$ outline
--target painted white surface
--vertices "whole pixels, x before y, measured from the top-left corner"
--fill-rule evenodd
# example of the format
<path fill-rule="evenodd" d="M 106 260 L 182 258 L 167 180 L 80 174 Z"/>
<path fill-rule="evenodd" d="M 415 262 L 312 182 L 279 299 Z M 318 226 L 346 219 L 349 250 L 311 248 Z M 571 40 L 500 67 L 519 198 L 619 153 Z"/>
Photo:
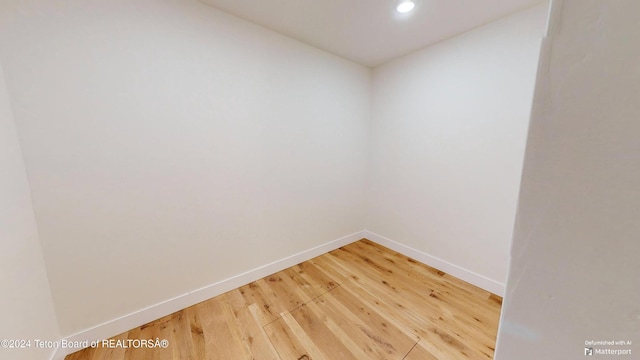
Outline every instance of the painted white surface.
<path fill-rule="evenodd" d="M 632 350 L 631 355 L 609 356 L 594 354 L 593 358 L 636 359 L 640 351 L 640 243 L 640 140 L 640 74 L 638 67 L 640 56 L 640 43 L 632 39 L 640 39 L 640 3 L 636 1 L 616 1 L 554 0 L 551 28 L 543 49 L 528 141 L 503 316 L 499 332 L 496 359 L 579 359 L 584 357 L 585 341 L 633 341 L 631 346 L 593 346 L 594 349 Z"/>
<path fill-rule="evenodd" d="M 502 285 L 505 281 L 524 150 L 539 51 L 546 18 L 546 3 L 375 68 L 373 74 L 372 118 L 367 229 L 412 248 L 481 275 Z"/>
<path fill-rule="evenodd" d="M 30 348 L 6 348 L 0 345 L 0 358 L 20 360 L 25 359 L 44 359 L 52 353 L 54 349 L 38 349 L 32 340 L 37 339 L 56 341 L 59 337 L 59 333 L 36 224 L 31 199 L 29 187 L 5 82 L 3 69 L 0 64 L 0 320 L 0 340 L 8 339 L 17 340 L 31 340 Z"/>
<path fill-rule="evenodd" d="M 365 236 L 365 231 L 360 231 L 298 253 L 221 281 L 189 292 L 174 298 L 145 308 L 130 314 L 120 317 L 67 337 L 65 339 L 71 342 L 90 340 L 90 341 L 106 339 L 129 330 L 185 308 L 191 306 L 269 275 L 303 262 L 359 240 Z M 61 357 L 76 350 L 63 352 L 59 351 Z"/>
<path fill-rule="evenodd" d="M 21 141 L 52 292 L 63 337 L 75 333 L 322 244 L 364 228 L 363 204 L 370 79 L 370 70 L 193 1 L 6 1 L 0 12 L 0 45 L 19 136 Z"/>
<path fill-rule="evenodd" d="M 504 295 L 505 285 L 482 275 L 461 267 L 457 265 L 436 257 L 432 255 L 408 246 L 370 231 L 364 231 L 364 238 L 368 239 L 406 256 L 421 262 L 434 268 L 488 291 L 501 296 Z"/>
<path fill-rule="evenodd" d="M 377 68 L 371 85 L 370 70 L 192 1 L 144 0 L 107 2 L 25 0 L 0 3 L 0 58 L 6 66 L 7 83 L 30 182 L 43 247 L 24 252 L 35 259 L 44 255 L 62 335 L 71 339 L 108 337 L 296 262 L 314 254 L 357 239 L 368 215 L 372 239 L 500 295 L 512 223 L 539 42 L 545 12 L 542 5 Z M 369 130 L 372 135 L 369 214 L 363 206 Z M 373 129 L 369 124 L 373 89 Z"/>
<path fill-rule="evenodd" d="M 480 1 L 458 0 L 416 0 L 417 7 L 409 14 L 397 14 L 396 7 L 400 0 L 332 0 L 312 1 L 290 0 L 200 0 L 203 2 L 230 13 L 343 57 L 368 66 L 376 66 L 400 56 L 470 30 L 540 3 L 540 0 L 486 0 Z"/>

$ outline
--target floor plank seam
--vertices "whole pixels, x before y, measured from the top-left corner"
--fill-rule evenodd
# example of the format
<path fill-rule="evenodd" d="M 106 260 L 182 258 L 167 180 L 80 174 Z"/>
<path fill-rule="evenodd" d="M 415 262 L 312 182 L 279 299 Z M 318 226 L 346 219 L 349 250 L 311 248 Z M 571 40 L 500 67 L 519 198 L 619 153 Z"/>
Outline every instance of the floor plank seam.
<path fill-rule="evenodd" d="M 343 285 L 336 283 L 337 285 L 321 294 L 318 295 L 308 301 L 301 304 L 293 308 L 282 313 L 278 317 L 267 323 L 263 325 L 262 326 L 263 329 L 267 326 L 281 319 L 285 316 L 297 310 L 315 300 L 323 296 Z"/>
<path fill-rule="evenodd" d="M 404 356 L 402 359 L 402 360 L 406 359 L 406 358 L 416 346 L 417 346 L 421 339 L 419 337 L 418 339 L 414 345 L 409 350 Z"/>
<path fill-rule="evenodd" d="M 275 350 L 276 354 L 278 357 L 278 359 L 283 360 L 283 359 L 275 344 L 263 326 L 263 332 L 271 344 L 273 349 Z"/>

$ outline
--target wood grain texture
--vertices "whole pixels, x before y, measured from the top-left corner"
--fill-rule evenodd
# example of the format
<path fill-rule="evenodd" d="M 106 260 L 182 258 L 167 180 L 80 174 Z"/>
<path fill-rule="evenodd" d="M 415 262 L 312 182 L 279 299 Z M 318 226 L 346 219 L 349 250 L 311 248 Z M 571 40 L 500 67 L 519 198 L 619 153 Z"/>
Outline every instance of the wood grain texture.
<path fill-rule="evenodd" d="M 492 359 L 502 299 L 497 296 L 372 242 L 364 239 L 323 255 L 112 338 L 116 340 L 139 339 L 165 339 L 170 342 L 168 348 L 106 348 L 86 349 L 67 356 L 65 360 L 159 360 L 170 359 L 289 360 L 384 359 L 426 360 L 437 359 Z"/>

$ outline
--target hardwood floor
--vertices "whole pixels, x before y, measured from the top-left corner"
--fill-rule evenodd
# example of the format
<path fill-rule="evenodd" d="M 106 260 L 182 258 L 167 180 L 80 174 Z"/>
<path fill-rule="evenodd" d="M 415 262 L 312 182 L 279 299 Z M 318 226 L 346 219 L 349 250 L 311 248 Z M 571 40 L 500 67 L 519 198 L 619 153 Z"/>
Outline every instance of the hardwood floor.
<path fill-rule="evenodd" d="M 114 337 L 113 340 L 142 339 L 168 339 L 168 348 L 106 348 L 86 349 L 67 356 L 65 360 L 227 359 L 231 360 L 258 359 L 278 360 L 395 359 L 415 360 L 448 359 L 492 359 L 502 298 L 364 239 L 224 294 Z"/>

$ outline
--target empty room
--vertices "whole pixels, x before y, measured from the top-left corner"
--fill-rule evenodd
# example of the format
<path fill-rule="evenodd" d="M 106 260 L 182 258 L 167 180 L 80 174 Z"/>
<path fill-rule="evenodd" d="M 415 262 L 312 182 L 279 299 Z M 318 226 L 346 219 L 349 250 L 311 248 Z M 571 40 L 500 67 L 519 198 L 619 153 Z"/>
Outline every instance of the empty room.
<path fill-rule="evenodd" d="M 0 358 L 62 360 L 215 359 L 247 360 L 424 359 L 564 360 L 592 357 L 637 358 L 640 344 L 640 121 L 640 2 L 624 0 L 2 0 L 0 10 Z"/>

